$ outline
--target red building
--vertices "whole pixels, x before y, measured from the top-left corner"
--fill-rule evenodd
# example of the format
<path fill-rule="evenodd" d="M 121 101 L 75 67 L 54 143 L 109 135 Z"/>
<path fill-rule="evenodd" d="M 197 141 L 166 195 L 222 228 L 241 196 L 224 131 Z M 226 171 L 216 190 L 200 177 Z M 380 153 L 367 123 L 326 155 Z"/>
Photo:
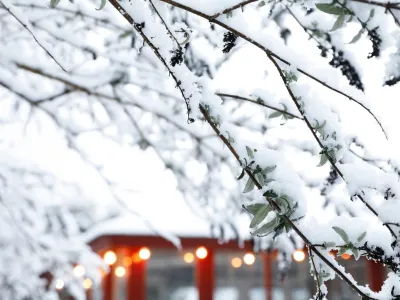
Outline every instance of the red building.
<path fill-rule="evenodd" d="M 240 245 L 237 241 L 220 242 L 210 236 L 208 224 L 194 218 L 190 230 L 178 228 L 169 231 L 179 236 L 181 243 L 180 250 L 171 241 L 140 226 L 131 226 L 129 221 L 121 219 L 104 224 L 89 237 L 91 247 L 104 258 L 105 262 L 110 266 L 110 272 L 104 275 L 101 286 L 88 287 L 87 298 L 92 300 L 230 300 L 308 300 L 315 291 L 315 284 L 310 275 L 310 270 L 305 251 L 297 249 L 293 256 L 294 262 L 290 268 L 288 278 L 281 283 L 276 276 L 278 267 L 277 252 L 254 252 L 254 243 L 248 239 Z M 379 290 L 384 276 L 384 270 L 377 265 L 362 258 L 363 263 L 355 262 L 348 255 L 339 258 L 356 280 L 362 284 L 369 284 L 374 290 Z M 334 300 L 355 299 L 356 295 L 340 279 L 328 282 L 329 298 Z"/>

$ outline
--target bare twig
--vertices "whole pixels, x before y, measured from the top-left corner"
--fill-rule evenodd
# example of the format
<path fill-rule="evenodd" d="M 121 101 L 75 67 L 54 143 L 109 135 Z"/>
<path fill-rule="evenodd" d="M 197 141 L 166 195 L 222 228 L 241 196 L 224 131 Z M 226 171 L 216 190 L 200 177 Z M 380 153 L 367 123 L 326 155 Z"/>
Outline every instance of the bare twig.
<path fill-rule="evenodd" d="M 28 22 L 30 21 L 25 21 L 21 20 L 13 10 L 12 5 L 11 6 L 7 6 L 4 2 L 5 1 L 0 0 L 0 2 L 11 15 L 28 31 L 40 47 L 46 52 L 49 57 L 53 59 L 53 60 L 63 71 L 67 72 L 67 71 L 57 60 L 53 55 L 47 48 L 44 43 L 37 38 L 35 33 L 33 31 L 32 26 Z"/>
<path fill-rule="evenodd" d="M 392 16 L 394 20 L 396 25 L 399 27 L 400 27 L 400 23 L 398 19 L 394 13 L 393 14 L 392 8 L 388 7 L 387 6 L 387 11 L 389 11 L 389 12 Z"/>
<path fill-rule="evenodd" d="M 246 0 L 222 11 L 211 16 L 211 20 L 215 19 L 224 14 L 230 13 L 231 12 L 239 8 L 243 8 L 246 5 L 260 0 Z"/>
<path fill-rule="evenodd" d="M 140 35 L 144 41 L 151 49 L 166 68 L 168 70 L 169 74 L 177 84 L 176 86 L 179 90 L 185 102 L 187 110 L 188 122 L 189 123 L 193 122 L 193 119 L 190 118 L 191 109 L 190 106 L 190 99 L 185 95 L 184 91 L 181 86 L 180 81 L 176 77 L 175 73 L 171 69 L 166 61 L 159 52 L 157 48 L 143 32 L 140 26 L 133 19 L 118 2 L 117 0 L 109 0 L 109 1 L 119 13 L 124 12 L 123 16 L 135 29 Z"/>
<path fill-rule="evenodd" d="M 317 293 L 320 297 L 321 296 L 321 288 L 320 290 L 321 284 L 319 279 L 319 275 L 317 270 L 316 267 L 313 255 L 311 250 L 309 246 L 307 246 L 309 256 L 312 263 L 312 268 L 313 266 L 315 276 L 317 283 Z M 319 298 L 323 299 L 322 298 L 322 297 Z"/>
<path fill-rule="evenodd" d="M 352 0 L 350 1 L 366 4 L 371 5 L 378 6 L 391 9 L 399 10 L 400 8 L 400 3 L 385 2 L 381 2 L 366 0 Z"/>
<path fill-rule="evenodd" d="M 159 12 L 152 1 L 153 0 L 149 0 L 149 2 L 159 18 L 164 26 L 168 32 L 169 35 L 172 40 L 174 40 L 178 48 L 181 48 L 181 46 L 180 44 L 169 28 Z"/>
<path fill-rule="evenodd" d="M 277 54 L 273 52 L 258 42 L 228 25 L 216 19 L 214 19 L 210 16 L 190 7 L 177 2 L 173 0 L 159 0 L 159 1 L 167 3 L 171 5 L 182 9 L 206 19 L 216 24 L 240 37 L 252 44 L 266 53 L 266 54 L 275 58 L 287 65 L 291 65 L 290 62 L 281 57 Z M 309 73 L 301 69 L 298 69 L 299 72 L 322 85 L 323 86 L 345 97 L 361 106 L 364 109 L 371 115 L 372 115 L 380 127 L 384 134 L 387 140 L 387 135 L 383 127 L 380 122 L 375 116 L 369 108 L 368 108 L 358 100 L 351 96 L 337 89 L 326 83 Z"/>
<path fill-rule="evenodd" d="M 303 118 L 293 114 L 286 111 L 266 104 L 262 101 L 252 99 L 236 95 L 229 94 L 225 93 L 217 93 L 215 94 L 221 97 L 226 97 L 241 100 L 249 102 L 268 108 L 282 113 L 298 119 L 302 120 Z"/>

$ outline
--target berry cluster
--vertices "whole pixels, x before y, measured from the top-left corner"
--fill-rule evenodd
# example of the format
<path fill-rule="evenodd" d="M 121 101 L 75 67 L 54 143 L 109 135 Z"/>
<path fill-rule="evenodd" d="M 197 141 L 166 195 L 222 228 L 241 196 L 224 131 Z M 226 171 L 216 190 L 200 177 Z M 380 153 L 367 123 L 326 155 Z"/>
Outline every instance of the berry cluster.
<path fill-rule="evenodd" d="M 227 32 L 223 34 L 225 35 L 224 36 L 223 41 L 225 43 L 222 51 L 223 53 L 227 53 L 235 46 L 236 42 L 238 36 L 234 34 L 231 32 Z"/>
<path fill-rule="evenodd" d="M 372 52 L 369 53 L 368 58 L 377 57 L 381 56 L 380 55 L 380 48 L 382 41 L 382 40 L 379 35 L 377 29 L 379 28 L 377 27 L 373 29 L 368 31 L 368 36 L 370 40 L 372 43 L 372 48 L 373 46 Z"/>
<path fill-rule="evenodd" d="M 171 51 L 173 54 L 171 58 L 170 63 L 173 67 L 177 64 L 179 64 L 180 65 L 183 61 L 183 54 L 182 47 L 181 49 L 180 47 L 175 50 Z"/>
<path fill-rule="evenodd" d="M 328 63 L 332 66 L 340 69 L 343 75 L 347 77 L 351 86 L 355 86 L 358 89 L 364 91 L 364 88 L 359 76 L 356 70 L 351 64 L 343 55 L 343 51 L 337 51 L 335 47 L 333 45 L 331 49 L 333 51 L 332 56 L 333 54 L 332 60 Z M 324 56 L 322 51 L 321 55 Z M 325 56 L 326 54 L 326 49 L 325 51 Z"/>

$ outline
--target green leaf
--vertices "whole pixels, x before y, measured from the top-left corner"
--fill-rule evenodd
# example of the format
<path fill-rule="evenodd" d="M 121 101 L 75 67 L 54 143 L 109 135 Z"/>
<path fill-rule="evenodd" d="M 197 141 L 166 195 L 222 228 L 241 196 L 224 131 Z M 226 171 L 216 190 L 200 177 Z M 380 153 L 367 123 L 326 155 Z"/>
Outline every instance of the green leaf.
<path fill-rule="evenodd" d="M 257 226 L 266 218 L 268 214 L 271 210 L 272 209 L 268 206 L 266 205 L 262 207 L 261 207 L 254 216 L 250 224 L 250 228 L 253 228 Z"/>
<path fill-rule="evenodd" d="M 336 246 L 337 245 L 333 242 L 327 242 L 325 243 L 324 244 L 325 248 L 331 248 Z"/>
<path fill-rule="evenodd" d="M 255 186 L 255 184 L 251 178 L 249 178 L 247 182 L 243 191 L 243 193 L 247 193 L 253 190 Z"/>
<path fill-rule="evenodd" d="M 267 235 L 271 233 L 273 231 L 277 224 L 278 218 L 276 218 L 271 221 L 263 225 L 259 228 L 253 231 L 252 234 L 253 235 Z"/>
<path fill-rule="evenodd" d="M 357 241 L 360 242 L 366 237 L 367 232 L 364 232 L 358 237 Z"/>
<path fill-rule="evenodd" d="M 60 0 L 51 0 L 50 2 L 50 6 L 51 8 L 55 8 L 60 2 Z"/>
<path fill-rule="evenodd" d="M 252 204 L 246 207 L 247 210 L 254 216 L 263 206 L 267 206 L 266 204 L 258 203 L 254 204 Z"/>
<path fill-rule="evenodd" d="M 190 35 L 186 30 L 185 33 L 186 37 L 184 41 L 180 43 L 178 43 L 182 46 L 186 45 L 190 40 Z"/>
<path fill-rule="evenodd" d="M 370 21 L 374 16 L 375 9 L 371 9 L 369 16 L 366 22 L 366 23 Z"/>
<path fill-rule="evenodd" d="M 341 7 L 335 6 L 333 4 L 323 3 L 317 3 L 316 5 L 317 9 L 318 9 L 323 12 L 329 14 L 337 15 L 348 14 L 347 10 Z"/>
<path fill-rule="evenodd" d="M 336 155 L 334 150 L 332 149 L 333 150 L 329 150 L 327 153 L 328 155 L 331 159 L 333 163 L 336 163 Z"/>
<path fill-rule="evenodd" d="M 261 1 L 260 3 L 259 1 L 258 7 L 262 7 L 266 5 L 265 1 Z"/>
<path fill-rule="evenodd" d="M 314 127 L 315 130 L 319 131 L 319 130 L 324 128 L 326 124 L 326 120 L 324 120 L 322 124 L 319 124 L 318 120 L 316 120 L 316 125 Z"/>
<path fill-rule="evenodd" d="M 253 159 L 254 158 L 254 154 L 252 149 L 250 147 L 246 146 L 247 155 L 251 158 Z"/>
<path fill-rule="evenodd" d="M 101 0 L 101 3 L 99 8 L 95 10 L 102 10 L 105 6 L 107 2 L 107 0 Z"/>
<path fill-rule="evenodd" d="M 242 179 L 243 178 L 245 173 L 245 169 L 242 169 L 241 173 L 240 174 L 237 179 L 238 180 Z"/>
<path fill-rule="evenodd" d="M 128 37 L 133 34 L 132 30 L 128 30 L 124 32 L 119 35 L 119 38 L 122 39 Z"/>
<path fill-rule="evenodd" d="M 282 222 L 274 229 L 275 231 L 275 235 L 274 233 L 273 239 L 274 239 L 282 233 L 283 233 L 283 231 L 285 227 L 285 223 L 283 222 Z"/>
<path fill-rule="evenodd" d="M 350 42 L 350 44 L 355 43 L 360 39 L 362 35 L 365 31 L 365 28 L 361 28 L 360 30 L 353 38 Z"/>
<path fill-rule="evenodd" d="M 346 232 L 342 229 L 338 227 L 334 226 L 333 225 L 332 229 L 335 230 L 336 233 L 343 239 L 345 243 L 349 243 L 350 241 L 348 236 Z"/>
<path fill-rule="evenodd" d="M 278 196 L 274 191 L 270 190 L 266 191 L 263 195 L 263 196 L 271 198 L 276 198 Z"/>
<path fill-rule="evenodd" d="M 281 116 L 283 114 L 281 112 L 277 111 L 274 112 L 269 115 L 269 118 L 276 118 Z"/>
<path fill-rule="evenodd" d="M 276 166 L 267 167 L 262 170 L 262 173 L 266 175 L 266 174 L 270 173 L 275 170 L 277 166 L 275 165 Z"/>
<path fill-rule="evenodd" d="M 356 260 L 358 260 L 360 256 L 359 251 L 355 248 L 353 247 L 351 250 Z"/>
<path fill-rule="evenodd" d="M 281 196 L 276 200 L 277 204 L 281 207 L 281 211 L 278 213 L 281 215 L 283 215 L 287 213 L 290 209 L 290 204 L 288 200 L 287 200 L 285 196 Z M 282 205 L 279 205 L 280 204 Z"/>
<path fill-rule="evenodd" d="M 265 176 L 260 173 L 256 175 L 256 177 L 258 181 L 261 186 L 264 186 L 265 182 L 264 177 Z"/>
<path fill-rule="evenodd" d="M 339 15 L 334 24 L 331 30 L 332 31 L 334 31 L 342 27 L 344 23 L 345 19 L 345 15 L 344 14 L 340 14 L 342 15 Z"/>
<path fill-rule="evenodd" d="M 325 165 L 328 160 L 328 157 L 324 152 L 321 156 L 321 158 L 319 164 L 318 163 L 317 167 L 321 167 L 321 166 Z"/>
<path fill-rule="evenodd" d="M 344 254 L 347 250 L 346 247 L 342 247 L 338 252 L 337 255 L 340 256 Z"/>

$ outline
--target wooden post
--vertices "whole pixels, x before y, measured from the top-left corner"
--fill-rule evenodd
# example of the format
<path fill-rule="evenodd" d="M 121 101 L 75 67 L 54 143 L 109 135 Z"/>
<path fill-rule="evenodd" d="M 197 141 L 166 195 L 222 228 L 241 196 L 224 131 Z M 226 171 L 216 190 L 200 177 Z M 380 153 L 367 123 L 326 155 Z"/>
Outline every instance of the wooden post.
<path fill-rule="evenodd" d="M 93 299 L 92 295 L 93 293 L 91 288 L 87 290 L 86 291 L 86 300 L 92 300 Z"/>
<path fill-rule="evenodd" d="M 146 261 L 139 258 L 138 251 L 135 251 L 132 256 L 133 258 L 132 263 L 129 267 L 127 274 L 128 275 L 127 284 L 127 300 L 146 300 L 146 294 L 147 290 L 146 281 Z"/>
<path fill-rule="evenodd" d="M 385 279 L 385 271 L 383 266 L 379 263 L 377 263 L 372 260 L 366 260 L 367 267 L 368 271 L 369 285 L 372 291 L 378 292 L 380 291 L 382 286 Z"/>
<path fill-rule="evenodd" d="M 113 300 L 114 284 L 114 269 L 115 269 L 113 265 L 109 266 L 109 269 L 110 267 L 109 273 L 105 274 L 102 281 L 103 291 L 103 300 Z"/>
<path fill-rule="evenodd" d="M 208 252 L 206 257 L 202 259 L 196 258 L 196 283 L 199 295 L 199 300 L 212 300 L 214 292 L 214 253 L 208 249 Z"/>
<path fill-rule="evenodd" d="M 269 252 L 265 252 L 267 253 L 263 253 L 264 267 L 264 282 L 266 293 L 266 300 L 273 300 L 272 295 L 272 290 L 273 286 L 272 281 L 272 264 L 271 253 Z"/>

